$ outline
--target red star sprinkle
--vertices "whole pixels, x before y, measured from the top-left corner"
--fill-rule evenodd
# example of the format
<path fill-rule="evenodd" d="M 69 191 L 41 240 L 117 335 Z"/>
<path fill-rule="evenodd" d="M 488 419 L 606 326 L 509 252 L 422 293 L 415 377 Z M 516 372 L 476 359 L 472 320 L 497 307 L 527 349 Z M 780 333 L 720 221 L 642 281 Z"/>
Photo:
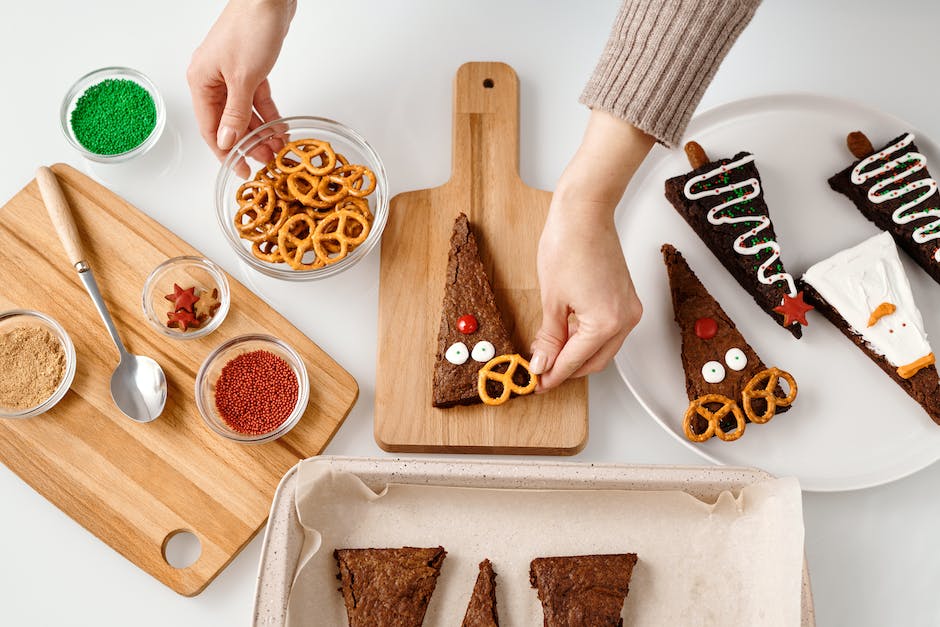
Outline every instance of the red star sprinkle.
<path fill-rule="evenodd" d="M 171 328 L 178 328 L 184 332 L 190 328 L 197 328 L 201 325 L 201 321 L 191 312 L 187 311 L 178 311 L 176 312 L 168 312 L 168 319 L 167 326 Z"/>
<path fill-rule="evenodd" d="M 186 311 L 192 313 L 194 304 L 199 300 L 199 296 L 195 295 L 195 287 L 184 289 L 174 283 L 174 293 L 165 296 L 165 299 L 174 303 L 174 311 Z"/>
<path fill-rule="evenodd" d="M 807 326 L 806 313 L 815 308 L 804 302 L 804 296 L 803 291 L 799 291 L 795 297 L 784 295 L 780 306 L 774 308 L 773 311 L 784 315 L 784 326 L 789 326 L 795 322 L 799 322 L 802 326 Z"/>

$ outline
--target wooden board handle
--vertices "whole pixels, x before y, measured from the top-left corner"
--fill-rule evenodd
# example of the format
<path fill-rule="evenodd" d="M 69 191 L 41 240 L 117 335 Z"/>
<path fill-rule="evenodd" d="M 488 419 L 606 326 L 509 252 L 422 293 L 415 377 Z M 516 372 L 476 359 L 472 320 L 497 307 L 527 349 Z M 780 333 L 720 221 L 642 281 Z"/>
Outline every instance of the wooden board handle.
<path fill-rule="evenodd" d="M 519 93 L 518 78 L 511 66 L 498 62 L 470 62 L 462 65 L 457 72 L 454 85 L 454 123 L 452 180 L 460 181 L 479 176 L 504 176 L 515 179 L 519 179 Z"/>
<path fill-rule="evenodd" d="M 45 204 L 52 223 L 62 243 L 70 262 L 74 266 L 86 260 L 80 236 L 69 205 L 53 171 L 45 166 L 40 166 L 36 173 L 36 178 L 44 204 Z"/>

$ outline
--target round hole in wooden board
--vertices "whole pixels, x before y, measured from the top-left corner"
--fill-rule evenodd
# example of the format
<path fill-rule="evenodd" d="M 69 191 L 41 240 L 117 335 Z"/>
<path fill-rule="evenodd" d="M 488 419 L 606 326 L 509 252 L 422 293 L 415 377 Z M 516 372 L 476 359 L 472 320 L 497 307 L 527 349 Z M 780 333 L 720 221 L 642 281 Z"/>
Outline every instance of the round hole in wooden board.
<path fill-rule="evenodd" d="M 165 561 L 175 569 L 184 569 L 190 567 L 198 560 L 201 554 L 201 542 L 193 532 L 183 529 L 170 532 L 163 541 L 162 552 Z"/>
<path fill-rule="evenodd" d="M 489 89 L 489 88 L 493 88 L 495 84 L 492 78 L 487 78 L 483 80 L 483 87 Z"/>

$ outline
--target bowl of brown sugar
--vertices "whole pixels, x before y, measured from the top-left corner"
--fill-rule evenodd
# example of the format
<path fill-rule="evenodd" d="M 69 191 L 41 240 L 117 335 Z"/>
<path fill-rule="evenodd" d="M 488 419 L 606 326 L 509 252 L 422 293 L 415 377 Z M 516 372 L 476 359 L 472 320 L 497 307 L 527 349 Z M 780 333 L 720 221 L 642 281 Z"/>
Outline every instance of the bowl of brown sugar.
<path fill-rule="evenodd" d="M 36 311 L 26 310 L 12 310 L 0 313 L 0 418 L 27 418 L 41 414 L 52 408 L 66 393 L 71 385 L 75 373 L 76 359 L 74 345 L 63 327 L 51 317 Z"/>

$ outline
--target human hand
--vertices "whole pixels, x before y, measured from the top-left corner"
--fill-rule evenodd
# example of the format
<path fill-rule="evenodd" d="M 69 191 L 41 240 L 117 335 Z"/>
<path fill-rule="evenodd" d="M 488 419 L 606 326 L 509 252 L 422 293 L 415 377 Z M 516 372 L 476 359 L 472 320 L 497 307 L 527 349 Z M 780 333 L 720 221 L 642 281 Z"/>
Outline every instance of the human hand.
<path fill-rule="evenodd" d="M 231 0 L 192 57 L 187 73 L 195 114 L 202 137 L 220 160 L 235 143 L 249 131 L 280 116 L 271 94 L 267 77 L 277 59 L 296 7 L 295 0 Z M 245 170 L 243 176 L 247 176 L 248 167 L 243 161 L 238 167 Z"/>
<path fill-rule="evenodd" d="M 614 225 L 614 211 L 631 177 L 655 141 L 631 125 L 602 111 L 593 111 L 581 146 L 559 182 L 539 244 L 537 261 L 543 312 L 542 324 L 532 345 L 531 371 L 541 376 L 538 391 L 548 391 L 571 377 L 580 377 L 603 369 L 616 353 L 629 333 L 640 320 L 642 307 L 632 282 Z"/>

